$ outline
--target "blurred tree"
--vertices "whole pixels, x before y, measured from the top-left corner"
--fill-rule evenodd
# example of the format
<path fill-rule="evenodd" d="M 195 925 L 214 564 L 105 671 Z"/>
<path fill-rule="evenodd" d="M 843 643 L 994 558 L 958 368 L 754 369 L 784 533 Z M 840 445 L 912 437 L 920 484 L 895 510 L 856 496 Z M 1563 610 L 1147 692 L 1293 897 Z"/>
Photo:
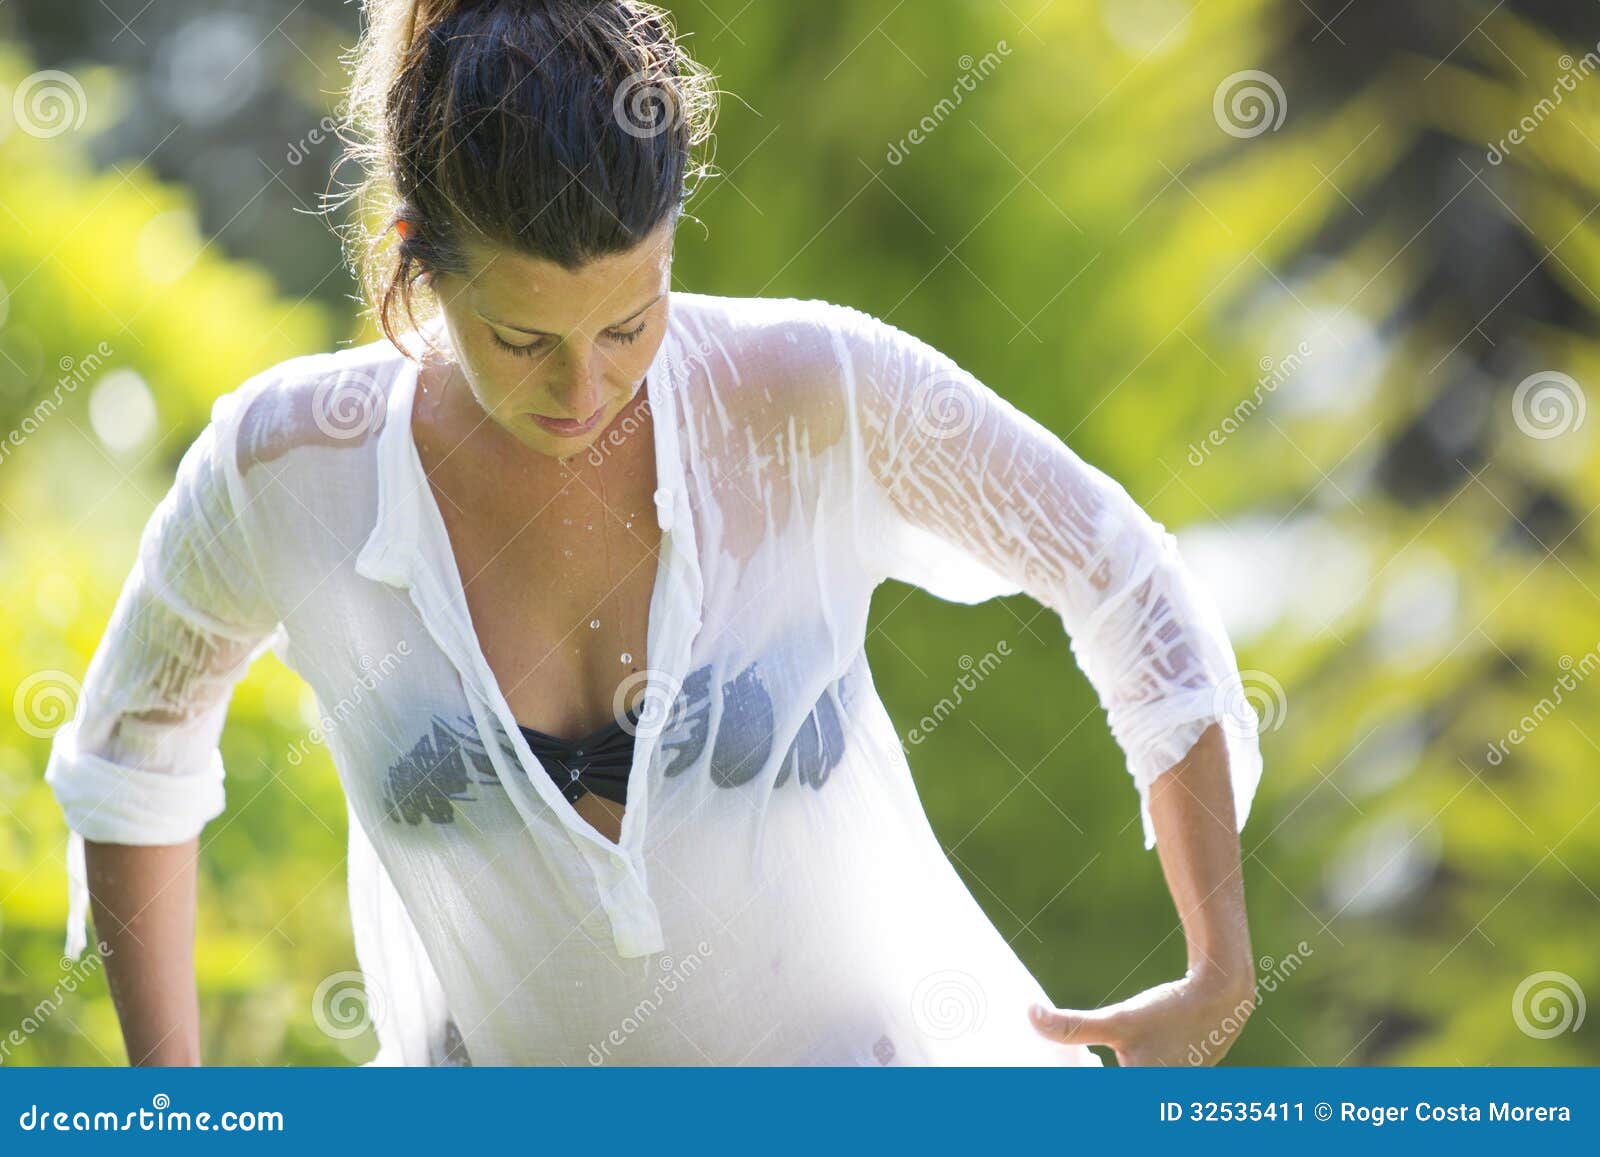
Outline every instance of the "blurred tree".
<path fill-rule="evenodd" d="M 1062 436 L 1180 535 L 1185 556 L 1216 592 L 1263 720 L 1267 775 L 1243 843 L 1263 1001 L 1230 1063 L 1594 1063 L 1593 1033 L 1540 1033 L 1539 1016 L 1600 988 L 1591 943 L 1600 853 L 1588 676 L 1600 661 L 1590 544 L 1597 464 L 1583 384 L 1594 375 L 1600 17 L 1588 3 L 1346 4 L 1341 0 L 1061 0 L 1046 6 L 689 0 L 669 6 L 726 89 L 714 180 L 678 240 L 677 287 L 713 293 L 832 298 L 870 311 L 933 343 Z M 169 435 L 138 469 L 102 437 L 84 393 L 111 378 L 104 413 L 138 412 L 140 391 L 97 365 L 43 432 L 0 463 L 0 582 L 13 607 L 12 685 L 35 670 L 81 671 L 131 557 L 131 536 L 214 395 L 253 369 L 331 340 L 325 310 L 289 305 L 221 252 L 259 259 L 283 287 L 344 313 L 351 285 L 315 206 L 335 163 L 328 132 L 357 6 L 326 0 L 224 7 L 108 0 L 105 13 L 13 0 L 0 17 L 84 85 L 89 124 L 74 134 L 0 140 L 0 280 L 12 287 L 0 340 L 10 429 L 104 338 L 152 394 Z M 1101 1005 L 1181 973 L 1185 950 L 1155 856 L 1140 847 L 1136 795 L 1054 616 L 1023 597 L 962 609 L 892 585 L 878 594 L 868 651 L 938 835 L 975 894 L 1060 1005 Z M 240 688 L 227 734 L 230 777 L 266 801 L 207 845 L 208 1057 L 245 1063 L 348 1055 L 307 1016 L 312 991 L 347 964 L 338 789 L 320 759 L 289 768 L 283 755 L 314 717 L 295 682 L 269 659 Z M 45 742 L 21 737 L 0 750 L 11 828 L 1 885 L 8 965 L 0 1013 L 14 1022 L 56 978 L 60 821 L 37 778 Z M 32 1038 L 27 1059 L 96 1063 L 116 1050 L 108 1003 L 94 998 Z"/>
<path fill-rule="evenodd" d="M 199 233 L 188 196 L 139 169 L 99 171 L 88 162 L 82 139 L 101 126 L 92 111 L 116 106 L 116 78 L 97 69 L 75 77 L 82 90 L 47 76 L 49 100 L 26 115 L 86 115 L 79 133 L 53 133 L 43 119 L 13 122 L 10 98 L 0 110 L 0 235 L 0 478 L 0 595 L 9 611 L 0 621 L 0 662 L 16 725 L 0 738 L 0 833 L 0 1037 L 16 1027 L 26 1040 L 3 1054 L 8 1064 L 122 1064 L 120 1037 L 101 971 L 92 956 L 75 964 L 63 958 L 65 825 L 42 776 L 51 732 L 70 715 L 80 678 L 134 557 L 137 534 L 172 478 L 177 461 L 207 420 L 212 399 L 269 364 L 329 346 L 335 331 L 324 309 L 279 297 L 267 275 L 224 258 Z M 345 1062 L 350 1056 L 315 1026 L 311 1002 L 318 979 L 354 966 L 344 894 L 342 794 L 320 749 L 299 765 L 286 756 L 317 716 L 298 678 L 270 656 L 255 666 L 233 700 L 224 742 L 230 802 L 256 797 L 240 823 L 218 822 L 203 834 L 199 964 L 207 1063 Z M 0 90 L 9 94 L 38 76 L 15 51 L 0 52 Z"/>

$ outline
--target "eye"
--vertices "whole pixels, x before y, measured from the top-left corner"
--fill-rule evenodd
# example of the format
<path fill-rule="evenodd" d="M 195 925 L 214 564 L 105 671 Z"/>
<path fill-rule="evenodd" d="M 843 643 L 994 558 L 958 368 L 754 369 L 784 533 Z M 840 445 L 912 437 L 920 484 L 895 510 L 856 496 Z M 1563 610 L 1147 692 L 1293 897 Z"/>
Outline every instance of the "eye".
<path fill-rule="evenodd" d="M 625 344 L 635 342 L 647 327 L 648 322 L 642 322 L 630 331 L 614 330 L 607 331 L 608 336 Z"/>
<path fill-rule="evenodd" d="M 515 344 L 505 341 L 491 328 L 489 332 L 495 344 L 501 349 L 514 355 L 528 357 L 545 349 L 543 337 L 527 344 Z"/>

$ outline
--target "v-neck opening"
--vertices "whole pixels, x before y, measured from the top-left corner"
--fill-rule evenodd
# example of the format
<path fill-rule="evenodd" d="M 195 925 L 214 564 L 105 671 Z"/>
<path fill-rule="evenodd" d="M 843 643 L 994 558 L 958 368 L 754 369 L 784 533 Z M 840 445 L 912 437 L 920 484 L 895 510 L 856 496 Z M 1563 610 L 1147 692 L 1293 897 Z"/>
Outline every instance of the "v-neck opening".
<path fill-rule="evenodd" d="M 378 524 L 358 560 L 358 571 L 408 589 L 427 627 L 464 678 L 442 625 L 428 612 L 428 592 L 419 593 L 415 565 L 435 562 L 436 595 L 447 604 L 432 610 L 457 617 L 460 649 L 531 787 L 575 838 L 611 857 L 621 857 L 637 872 L 642 872 L 640 857 L 648 807 L 647 770 L 656 749 L 659 727 L 638 726 L 619 836 L 614 843 L 587 821 L 563 795 L 529 744 L 488 662 L 466 601 L 464 585 L 438 501 L 417 450 L 412 421 L 420 365 L 408 358 L 390 400 L 385 422 L 393 422 L 392 439 L 378 448 L 381 478 Z M 690 642 L 700 627 L 701 584 L 692 522 L 681 494 L 682 467 L 677 440 L 675 321 L 670 314 L 661 346 L 643 382 L 651 409 L 656 488 L 653 495 L 661 536 L 647 617 L 647 697 L 659 699 L 663 717 L 677 691 Z M 422 543 L 424 533 L 436 536 L 432 558 Z"/>

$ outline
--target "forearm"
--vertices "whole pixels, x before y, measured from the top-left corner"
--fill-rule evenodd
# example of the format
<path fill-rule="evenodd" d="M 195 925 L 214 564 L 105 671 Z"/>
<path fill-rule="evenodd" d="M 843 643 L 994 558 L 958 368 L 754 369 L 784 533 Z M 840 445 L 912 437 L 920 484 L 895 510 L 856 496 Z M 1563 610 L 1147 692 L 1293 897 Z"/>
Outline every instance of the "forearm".
<path fill-rule="evenodd" d="M 1240 862 L 1240 843 L 1234 824 L 1235 811 L 1225 739 L 1220 725 L 1214 724 L 1204 732 L 1184 760 L 1157 778 L 1151 789 L 1150 811 L 1163 871 L 1185 933 L 1190 975 L 1219 990 L 1242 995 L 1254 988 L 1254 974 Z"/>
<path fill-rule="evenodd" d="M 193 958 L 194 951 L 197 838 L 179 845 L 137 846 L 84 841 L 86 870 L 96 934 L 107 946 L 105 964 L 110 990 L 119 1018 L 130 1064 L 145 1066 L 195 1066 L 200 1064 L 198 1005 Z"/>

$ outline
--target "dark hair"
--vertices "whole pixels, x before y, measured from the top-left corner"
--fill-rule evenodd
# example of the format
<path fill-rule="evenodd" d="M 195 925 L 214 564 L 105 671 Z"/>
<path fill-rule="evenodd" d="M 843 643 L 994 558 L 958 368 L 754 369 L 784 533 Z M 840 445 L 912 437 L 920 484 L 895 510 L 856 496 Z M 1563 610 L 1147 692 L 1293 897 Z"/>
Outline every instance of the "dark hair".
<path fill-rule="evenodd" d="M 681 50 L 668 12 L 642 0 L 365 0 L 366 27 L 353 53 L 354 76 L 346 121 L 348 153 L 363 164 L 364 177 L 354 190 L 359 210 L 347 236 L 368 303 L 385 335 L 398 346 L 401 331 L 418 327 L 412 292 L 424 272 L 465 272 L 465 240 L 516 250 L 575 269 L 597 257 L 629 250 L 678 213 L 711 166 L 698 152 L 709 139 L 717 95 L 710 75 Z"/>

